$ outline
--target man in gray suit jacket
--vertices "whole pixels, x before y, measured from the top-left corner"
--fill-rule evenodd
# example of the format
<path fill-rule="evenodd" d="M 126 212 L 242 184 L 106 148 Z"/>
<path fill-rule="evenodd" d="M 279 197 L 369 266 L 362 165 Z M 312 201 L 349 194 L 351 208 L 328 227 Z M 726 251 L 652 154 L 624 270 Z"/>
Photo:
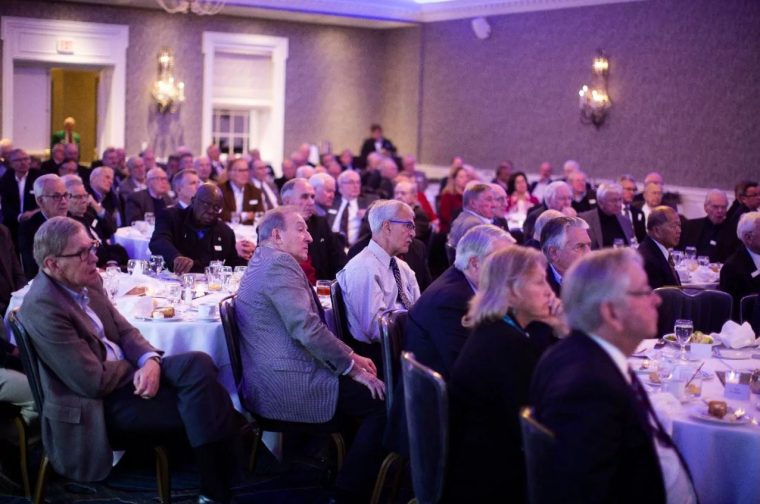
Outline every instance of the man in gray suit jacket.
<path fill-rule="evenodd" d="M 263 417 L 278 420 L 309 423 L 325 423 L 338 414 L 359 417 L 362 421 L 336 483 L 339 491 L 361 501 L 365 501 L 384 455 L 381 443 L 385 422 L 383 398 L 385 385 L 376 376 L 376 368 L 370 359 L 358 355 L 331 333 L 324 321 L 324 312 L 299 263 L 307 260 L 309 243 L 313 240 L 302 217 L 295 206 L 282 206 L 267 212 L 259 226 L 259 244 L 238 290 L 236 315 L 241 334 L 241 356 L 243 363 L 244 377 L 241 395 L 247 407 Z"/>
<path fill-rule="evenodd" d="M 622 240 L 625 245 L 630 245 L 636 238 L 632 223 L 622 215 L 623 191 L 622 187 L 616 183 L 601 184 L 597 190 L 597 207 L 577 215 L 589 224 L 589 236 L 591 240 L 591 249 L 595 250 L 613 246 L 616 239 Z"/>
<path fill-rule="evenodd" d="M 96 243 L 89 237 L 81 223 L 66 217 L 54 217 L 43 224 L 35 237 L 34 252 L 40 270 L 24 300 L 20 317 L 42 362 L 39 369 L 44 398 L 41 427 L 45 449 L 56 472 L 79 481 L 101 480 L 107 476 L 112 466 L 111 435 L 129 433 L 130 439 L 138 439 L 147 433 L 162 434 L 183 429 L 198 458 L 201 478 L 201 502 L 227 502 L 230 497 L 231 478 L 236 471 L 228 462 L 237 439 L 235 415 L 229 395 L 216 380 L 217 371 L 208 354 L 193 352 L 164 357 L 112 305 L 104 291 L 96 266 Z"/>
<path fill-rule="evenodd" d="M 495 196 L 492 187 L 486 183 L 474 183 L 468 185 L 465 190 L 463 196 L 463 210 L 452 223 L 447 244 L 453 249 L 455 249 L 460 238 L 472 227 L 483 224 L 493 224 L 495 201 Z"/>

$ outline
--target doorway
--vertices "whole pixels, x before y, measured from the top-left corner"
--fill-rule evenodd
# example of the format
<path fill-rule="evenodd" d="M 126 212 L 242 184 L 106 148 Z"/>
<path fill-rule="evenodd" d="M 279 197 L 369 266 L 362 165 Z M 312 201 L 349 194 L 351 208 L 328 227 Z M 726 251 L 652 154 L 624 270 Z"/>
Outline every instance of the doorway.
<path fill-rule="evenodd" d="M 59 68 L 51 68 L 50 72 L 51 86 L 51 100 L 50 129 L 51 137 L 54 132 L 62 130 L 64 119 L 72 116 L 76 122 L 75 132 L 79 134 L 80 138 L 79 150 L 81 162 L 88 164 L 99 157 L 96 151 L 98 89 L 100 78 L 100 71 Z"/>

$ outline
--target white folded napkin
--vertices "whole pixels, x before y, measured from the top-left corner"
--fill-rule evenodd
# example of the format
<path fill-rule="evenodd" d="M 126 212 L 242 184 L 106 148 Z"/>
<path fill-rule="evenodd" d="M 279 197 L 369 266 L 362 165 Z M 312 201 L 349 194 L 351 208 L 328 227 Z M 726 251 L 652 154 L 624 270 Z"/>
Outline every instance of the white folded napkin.
<path fill-rule="evenodd" d="M 745 322 L 740 325 L 733 321 L 729 320 L 722 326 L 720 334 L 715 335 L 727 348 L 737 349 L 752 346 L 756 344 L 756 340 L 755 335 L 749 323 Z"/>
<path fill-rule="evenodd" d="M 682 408 L 681 402 L 669 392 L 657 392 L 649 395 L 649 399 L 656 414 L 664 429 L 670 434 L 672 434 L 673 418 Z"/>
<path fill-rule="evenodd" d="M 716 274 L 711 270 L 707 267 L 700 267 L 692 273 L 691 281 L 698 283 L 709 283 L 715 280 Z"/>
<path fill-rule="evenodd" d="M 116 306 L 120 313 L 130 316 L 147 318 L 151 317 L 154 307 L 153 297 L 147 296 L 125 296 L 116 299 Z"/>

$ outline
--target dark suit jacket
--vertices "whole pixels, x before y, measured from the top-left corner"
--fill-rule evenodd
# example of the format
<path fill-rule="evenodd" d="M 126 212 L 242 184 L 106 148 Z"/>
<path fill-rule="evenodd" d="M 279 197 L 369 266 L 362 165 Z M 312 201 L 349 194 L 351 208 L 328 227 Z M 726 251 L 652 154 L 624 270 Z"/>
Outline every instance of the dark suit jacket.
<path fill-rule="evenodd" d="M 19 193 L 18 186 L 15 179 L 15 172 L 9 168 L 0 179 L 0 201 L 2 205 L 3 224 L 8 228 L 15 243 L 17 243 L 19 225 L 18 220 L 18 216 L 21 212 L 21 202 L 19 198 Z M 27 176 L 23 193 L 24 195 L 24 212 L 38 208 L 33 192 L 33 183 L 39 175 L 36 171 L 30 170 Z"/>
<path fill-rule="evenodd" d="M 85 227 L 90 229 L 92 234 L 94 234 L 101 242 L 107 242 L 115 233 L 117 228 L 115 226 L 112 220 L 108 218 L 107 214 L 102 217 L 98 217 L 94 209 L 88 206 L 88 207 L 82 217 L 68 216 L 82 223 Z"/>
<path fill-rule="evenodd" d="M 243 192 L 243 212 L 265 212 L 262 192 L 251 183 L 247 183 L 244 187 Z M 231 186 L 232 182 L 228 180 L 219 186 L 223 194 L 223 208 L 221 216 L 222 220 L 230 222 L 230 214 L 236 212 L 236 206 L 234 193 Z M 249 221 L 245 223 L 253 224 Z"/>
<path fill-rule="evenodd" d="M 527 332 L 500 319 L 482 324 L 475 328 L 467 339 L 453 368 L 450 381 L 451 454 L 447 480 L 446 500 L 450 502 L 490 502 L 497 494 L 503 502 L 526 502 L 525 472 L 518 410 L 529 403 L 529 388 L 534 369 L 541 355 L 551 343 L 551 329 L 544 325 L 540 331 L 535 323 L 535 331 Z"/>
<path fill-rule="evenodd" d="M 45 398 L 44 414 L 40 416 L 41 428 L 45 449 L 56 472 L 79 481 L 90 481 L 104 479 L 112 468 L 112 454 L 103 413 L 103 398 L 116 389 L 131 381 L 139 358 L 147 352 L 156 351 L 124 317 L 111 304 L 102 288 L 89 288 L 90 307 L 103 323 L 105 336 L 120 346 L 125 356 L 125 360 L 107 361 L 105 347 L 96 334 L 92 320 L 67 292 L 41 271 L 35 278 L 21 308 L 20 316 L 44 366 L 40 366 L 41 384 Z"/>
<path fill-rule="evenodd" d="M 646 236 L 646 225 L 645 218 L 641 209 L 631 205 L 630 208 L 632 221 L 635 234 L 638 242 L 643 241 Z"/>
<path fill-rule="evenodd" d="M 753 276 L 752 275 L 757 269 L 749 253 L 743 244 L 725 263 L 720 272 L 720 280 L 719 289 L 732 295 L 734 299 L 733 306 L 734 316 L 735 320 L 739 321 L 740 303 L 741 298 L 750 294 L 760 294 L 760 274 Z"/>
<path fill-rule="evenodd" d="M 146 212 L 150 212 L 157 216 L 157 214 L 162 212 L 174 203 L 168 195 L 162 197 L 165 207 L 157 212 L 156 202 L 147 189 L 131 193 L 127 197 L 125 207 L 125 225 L 131 225 L 132 222 L 139 220 L 144 220 L 144 216 Z"/>
<path fill-rule="evenodd" d="M 580 201 L 573 200 L 571 204 L 578 214 L 579 213 L 586 212 L 596 207 L 597 206 L 596 199 L 596 194 L 593 190 L 589 190 Z"/>
<path fill-rule="evenodd" d="M 11 293 L 23 287 L 26 283 L 26 279 L 23 273 L 22 268 L 15 250 L 8 228 L 0 224 L 0 315 L 4 314 L 10 300 Z"/>
<path fill-rule="evenodd" d="M 597 250 L 603 248 L 605 239 L 604 233 L 604 229 L 602 225 L 602 219 L 600 215 L 601 210 L 597 207 L 590 210 L 579 214 L 578 217 L 586 221 L 589 226 L 588 232 L 591 242 L 591 250 Z M 621 213 L 615 216 L 619 226 L 625 237 L 626 244 L 630 244 L 630 238 L 635 234 L 633 226 Z"/>
<path fill-rule="evenodd" d="M 20 224 L 19 231 L 19 252 L 25 275 L 29 278 L 33 278 L 38 273 L 38 266 L 33 255 L 33 250 L 34 236 L 41 226 L 47 220 L 41 212 L 36 212 L 34 216 Z"/>
<path fill-rule="evenodd" d="M 548 283 L 557 297 L 561 297 L 561 285 L 556 279 L 552 269 L 552 265 L 547 265 L 546 274 L 547 283 Z"/>
<path fill-rule="evenodd" d="M 695 219 L 689 219 L 684 224 L 678 248 L 683 249 L 687 246 L 696 246 L 698 255 L 708 255 L 713 262 L 724 262 L 742 245 L 736 234 L 736 227 L 732 228 L 728 220 L 717 226 L 711 223 L 707 217 Z"/>
<path fill-rule="evenodd" d="M 337 272 L 341 270 L 347 261 L 346 254 L 340 238 L 332 231 L 325 218 L 314 215 L 307 221 L 308 230 L 313 240 L 309 245 L 309 254 L 312 264 L 316 271 L 317 279 L 324 280 L 334 280 L 336 276 Z"/>
<path fill-rule="evenodd" d="M 366 160 L 369 154 L 375 151 L 375 139 L 371 137 L 364 140 L 362 145 L 359 158 L 360 157 L 362 166 L 366 165 Z M 382 138 L 382 149 L 387 151 L 391 155 L 395 155 L 397 149 L 393 143 L 387 138 Z"/>
<path fill-rule="evenodd" d="M 194 262 L 191 272 L 203 272 L 205 267 L 213 260 L 223 260 L 227 266 L 235 266 L 246 265 L 246 261 L 238 255 L 235 248 L 236 240 L 234 233 L 230 227 L 220 220 L 208 228 L 202 229 L 196 226 L 192 213 L 192 207 L 181 209 L 177 207 L 169 208 L 157 217 L 155 229 L 150 241 L 149 247 L 152 253 L 162 255 L 168 268 L 173 270 L 174 259 L 178 256 L 190 257 Z"/>
<path fill-rule="evenodd" d="M 652 238 L 647 236 L 638 247 L 638 251 L 644 261 L 644 267 L 648 277 L 650 285 L 653 289 L 665 286 L 681 286 L 680 280 L 671 268 L 667 260 Z"/>
<path fill-rule="evenodd" d="M 547 210 L 548 208 L 544 202 L 529 209 L 523 226 L 524 239 L 527 241 L 533 239 L 533 236 L 535 225 L 536 220 L 540 214 Z"/>
<path fill-rule="evenodd" d="M 585 334 L 577 331 L 546 352 L 535 369 L 529 398 L 536 409 L 538 420 L 555 433 L 556 441 L 554 452 L 547 462 L 554 465 L 546 470 L 546 474 L 552 474 L 551 480 L 543 483 L 553 495 L 552 502 L 593 504 L 598 503 L 665 503 L 666 499 L 662 473 L 646 411 L 636 398 L 631 387 L 602 348 Z"/>
<path fill-rule="evenodd" d="M 118 222 L 121 221 L 121 225 L 127 225 L 130 223 L 125 223 L 123 217 L 124 214 L 122 210 L 119 198 L 113 188 L 109 192 L 104 195 L 100 196 L 93 190 L 91 186 L 87 185 L 86 188 L 89 193 L 103 206 L 107 213 L 107 217 L 111 222 L 114 227 L 118 227 Z"/>

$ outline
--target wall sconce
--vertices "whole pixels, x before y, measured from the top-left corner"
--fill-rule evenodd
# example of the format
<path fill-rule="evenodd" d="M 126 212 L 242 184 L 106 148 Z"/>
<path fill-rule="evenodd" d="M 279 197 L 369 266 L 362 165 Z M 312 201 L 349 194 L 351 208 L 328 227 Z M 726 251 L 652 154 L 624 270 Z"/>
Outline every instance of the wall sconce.
<path fill-rule="evenodd" d="M 157 3 L 167 12 L 171 14 L 178 13 L 182 13 L 186 14 L 191 13 L 198 15 L 214 15 L 219 13 L 228 0 L 157 0 Z"/>
<path fill-rule="evenodd" d="M 159 54 L 159 75 L 158 79 L 153 86 L 152 95 L 158 105 L 158 109 L 160 113 L 175 112 L 177 104 L 184 102 L 185 98 L 184 91 L 184 82 L 175 82 L 175 78 L 173 74 L 174 62 L 174 56 L 170 50 L 164 49 Z"/>
<path fill-rule="evenodd" d="M 583 85 L 579 92 L 579 101 L 581 117 L 581 121 L 585 124 L 593 124 L 598 130 L 604 122 L 611 106 L 611 102 L 607 90 L 609 67 L 609 60 L 603 51 L 599 50 L 597 56 L 594 58 L 592 66 L 592 82 L 591 86 Z"/>

